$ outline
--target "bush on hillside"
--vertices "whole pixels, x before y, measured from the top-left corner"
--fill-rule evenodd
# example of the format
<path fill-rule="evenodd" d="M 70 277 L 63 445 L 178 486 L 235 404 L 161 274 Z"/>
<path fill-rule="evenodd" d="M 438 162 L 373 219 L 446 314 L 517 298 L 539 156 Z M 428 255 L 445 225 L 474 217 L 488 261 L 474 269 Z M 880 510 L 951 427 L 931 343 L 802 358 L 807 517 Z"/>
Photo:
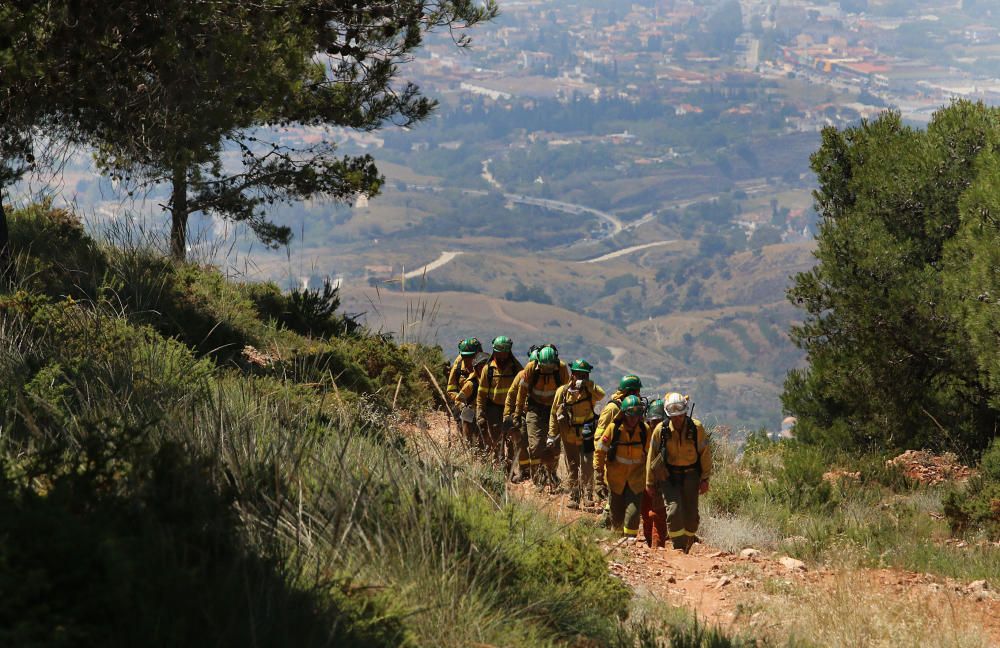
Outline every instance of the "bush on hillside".
<path fill-rule="evenodd" d="M 297 288 L 286 295 L 273 283 L 247 285 L 246 293 L 255 306 L 260 317 L 266 321 L 273 320 L 283 327 L 305 336 L 327 338 L 354 334 L 360 332 L 360 326 L 354 317 L 336 313 L 340 303 L 339 288 L 326 279 L 321 289 Z"/>
<path fill-rule="evenodd" d="M 93 298 L 97 293 L 106 264 L 103 256 L 94 241 L 87 236 L 78 217 L 67 209 L 55 208 L 48 201 L 34 204 L 10 213 L 8 221 L 10 246 L 13 265 L 12 283 L 15 288 L 56 297 L 66 295 L 78 298 Z"/>
<path fill-rule="evenodd" d="M 1000 539 L 1000 439 L 995 439 L 983 456 L 979 468 L 979 474 L 971 478 L 963 489 L 953 488 L 945 498 L 945 511 L 954 533 L 959 533 L 969 530 L 981 530 L 994 540 Z"/>

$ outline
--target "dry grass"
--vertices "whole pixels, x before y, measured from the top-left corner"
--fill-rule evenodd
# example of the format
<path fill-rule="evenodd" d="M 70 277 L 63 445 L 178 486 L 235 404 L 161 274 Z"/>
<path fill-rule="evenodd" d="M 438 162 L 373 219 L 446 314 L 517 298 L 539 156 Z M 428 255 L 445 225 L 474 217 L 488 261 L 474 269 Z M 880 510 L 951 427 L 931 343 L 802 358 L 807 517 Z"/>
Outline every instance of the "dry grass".
<path fill-rule="evenodd" d="M 745 548 L 770 548 L 775 546 L 780 542 L 781 537 L 778 531 L 746 517 L 726 516 L 721 515 L 717 516 L 703 512 L 699 532 L 708 544 L 721 550 L 736 553 Z"/>
<path fill-rule="evenodd" d="M 755 623 L 757 632 L 779 643 L 790 637 L 828 648 L 894 648 L 900 646 L 919 646 L 923 648 L 976 648 L 990 645 L 976 619 L 969 619 L 955 599 L 949 599 L 942 605 L 942 595 L 915 590 L 899 595 L 891 595 L 868 582 L 869 577 L 861 572 L 843 572 L 831 583 L 823 587 L 809 587 L 772 588 L 773 593 L 762 605 L 761 614 Z"/>

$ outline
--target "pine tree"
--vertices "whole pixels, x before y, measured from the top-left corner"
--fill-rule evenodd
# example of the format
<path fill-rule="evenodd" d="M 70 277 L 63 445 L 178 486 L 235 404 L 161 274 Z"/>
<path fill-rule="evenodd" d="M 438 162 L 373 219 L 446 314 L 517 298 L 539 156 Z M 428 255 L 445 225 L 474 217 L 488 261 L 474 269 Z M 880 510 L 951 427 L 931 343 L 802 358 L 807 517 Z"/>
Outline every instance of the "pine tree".
<path fill-rule="evenodd" d="M 789 373 L 783 396 L 784 408 L 798 417 L 797 432 L 805 440 L 820 440 L 848 447 L 946 447 L 965 451 L 980 448 L 997 418 L 988 406 L 988 391 L 980 381 L 962 317 L 944 284 L 949 272 L 944 259 L 945 247 L 959 229 L 959 202 L 976 177 L 978 156 L 997 136 L 997 113 L 977 104 L 958 102 L 936 113 L 925 132 L 906 127 L 895 112 L 842 131 L 825 129 L 821 146 L 811 159 L 820 184 L 814 195 L 820 218 L 816 267 L 796 277 L 788 298 L 806 311 L 806 319 L 791 331 L 793 341 L 807 352 L 808 368 Z"/>

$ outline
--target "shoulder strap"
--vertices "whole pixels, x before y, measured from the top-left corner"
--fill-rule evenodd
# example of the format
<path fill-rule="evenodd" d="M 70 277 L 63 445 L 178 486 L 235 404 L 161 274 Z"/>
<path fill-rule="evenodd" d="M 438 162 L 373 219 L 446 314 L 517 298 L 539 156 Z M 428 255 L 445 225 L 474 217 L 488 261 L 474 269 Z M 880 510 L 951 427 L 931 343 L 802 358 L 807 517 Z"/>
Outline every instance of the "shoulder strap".
<path fill-rule="evenodd" d="M 620 436 L 621 428 L 621 422 L 617 420 L 613 421 L 612 438 L 610 446 L 615 447 L 618 445 Z"/>
<path fill-rule="evenodd" d="M 688 417 L 688 424 L 694 431 L 694 437 L 697 454 L 699 461 L 705 449 L 705 445 L 699 437 L 698 430 L 698 426 L 696 426 L 692 418 Z"/>
<path fill-rule="evenodd" d="M 486 384 L 490 387 L 492 387 L 493 382 L 493 377 L 495 366 L 494 362 L 491 361 L 487 368 L 487 375 Z"/>
<path fill-rule="evenodd" d="M 532 373 L 532 377 L 531 390 L 534 391 L 542 377 L 542 373 L 536 361 L 533 365 Z"/>

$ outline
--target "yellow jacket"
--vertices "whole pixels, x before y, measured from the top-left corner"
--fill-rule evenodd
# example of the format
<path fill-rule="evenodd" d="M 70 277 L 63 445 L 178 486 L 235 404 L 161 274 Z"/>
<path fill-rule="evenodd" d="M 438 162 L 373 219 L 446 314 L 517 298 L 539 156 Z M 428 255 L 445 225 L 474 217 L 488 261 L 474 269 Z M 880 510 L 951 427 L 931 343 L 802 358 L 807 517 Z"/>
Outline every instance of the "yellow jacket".
<path fill-rule="evenodd" d="M 561 436 L 563 443 L 577 445 L 583 444 L 581 430 L 582 425 L 593 418 L 596 405 L 606 395 L 602 388 L 588 379 L 579 391 L 569 389 L 572 385 L 563 385 L 558 388 L 554 398 L 550 416 L 548 437 L 554 437 Z"/>
<path fill-rule="evenodd" d="M 507 394 L 504 406 L 504 418 L 510 417 L 516 415 L 519 386 L 523 379 L 524 371 L 523 369 L 517 373 Z"/>
<path fill-rule="evenodd" d="M 569 382 L 571 378 L 571 374 L 567 365 L 561 360 L 556 369 L 543 368 L 535 361 L 530 361 L 524 368 L 521 379 L 517 384 L 517 392 L 516 403 L 514 411 L 515 415 L 523 415 L 528 401 L 543 407 L 551 407 L 557 388 Z"/>
<path fill-rule="evenodd" d="M 470 376 L 474 369 L 466 370 L 462 358 L 461 354 L 458 354 L 452 364 L 449 374 L 446 391 L 449 398 L 452 402 L 458 402 L 458 396 L 464 383 Z"/>
<path fill-rule="evenodd" d="M 620 404 L 626 396 L 625 392 L 617 391 L 612 394 L 610 401 L 603 407 L 599 417 L 597 428 L 595 432 L 595 439 L 599 439 L 609 427 L 620 411 Z"/>
<path fill-rule="evenodd" d="M 594 460 L 595 476 L 599 479 L 603 478 L 614 494 L 621 494 L 626 484 L 636 494 L 642 493 L 645 487 L 645 480 L 647 457 L 651 434 L 645 421 L 640 420 L 634 428 L 628 430 L 623 417 L 616 420 L 601 433 L 595 434 L 595 449 Z M 615 446 L 615 458 L 612 462 L 608 460 L 608 452 Z M 616 444 L 614 437 L 618 429 L 618 438 Z"/>
<path fill-rule="evenodd" d="M 481 392 L 479 378 L 475 373 L 472 373 L 462 384 L 458 392 L 455 396 L 455 401 L 464 405 L 474 406 L 477 400 L 477 394 Z"/>
<path fill-rule="evenodd" d="M 696 465 L 700 467 L 701 479 L 709 479 L 712 471 L 712 453 L 708 437 L 701 422 L 688 417 L 684 432 L 678 434 L 669 418 L 655 428 L 652 434 L 646 461 L 646 486 L 652 487 L 658 482 L 666 481 L 669 475 L 667 468 L 663 463 L 661 443 L 666 429 L 665 449 L 669 466 L 677 468 L 689 468 Z"/>
<path fill-rule="evenodd" d="M 493 357 L 482 369 L 479 376 L 479 383 L 480 387 L 476 401 L 479 412 L 483 411 L 487 403 L 504 407 L 509 393 L 523 367 L 517 359 L 511 355 L 505 368 L 501 368 Z"/>

